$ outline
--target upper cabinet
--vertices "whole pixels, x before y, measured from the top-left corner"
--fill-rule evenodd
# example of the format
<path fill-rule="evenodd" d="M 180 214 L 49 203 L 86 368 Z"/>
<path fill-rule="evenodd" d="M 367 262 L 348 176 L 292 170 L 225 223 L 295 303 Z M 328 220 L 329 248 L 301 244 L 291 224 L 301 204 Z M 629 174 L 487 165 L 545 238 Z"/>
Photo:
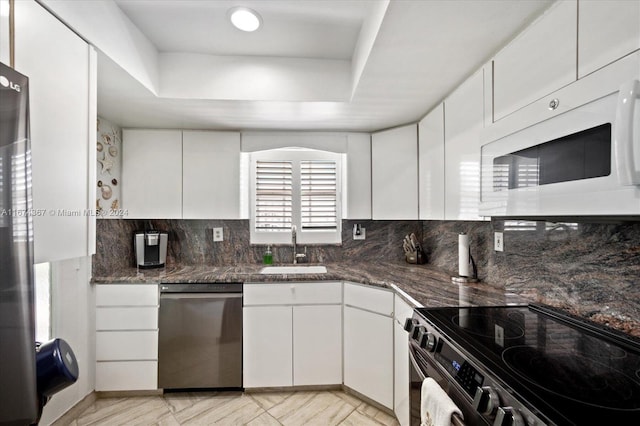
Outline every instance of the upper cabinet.
<path fill-rule="evenodd" d="M 240 219 L 240 190 L 240 136 L 239 132 L 217 131 L 192 131 L 170 130 L 123 129 L 122 208 L 128 212 L 128 218 L 155 219 Z"/>
<path fill-rule="evenodd" d="M 445 140 L 444 117 L 444 104 L 441 103 L 419 122 L 418 127 L 419 191 L 419 220 L 444 220 L 445 200 Z"/>
<path fill-rule="evenodd" d="M 493 63 L 493 121 L 497 121 L 538 99 L 576 80 L 577 12 L 577 0 L 567 0 L 555 3 L 538 19 L 495 56 Z M 595 29 L 592 37 L 599 37 L 600 32 Z"/>
<path fill-rule="evenodd" d="M 376 220 L 414 220 L 418 218 L 418 172 L 417 149 L 417 126 L 413 124 L 372 134 L 371 149 L 372 171 L 372 218 Z"/>
<path fill-rule="evenodd" d="M 482 220 L 479 215 L 480 187 L 480 133 L 484 124 L 484 69 L 480 69 L 452 93 L 444 102 L 445 111 L 444 118 L 445 138 L 444 147 L 445 169 L 445 220 Z"/>
<path fill-rule="evenodd" d="M 96 55 L 94 49 L 36 2 L 15 1 L 15 69 L 29 77 L 30 119 L 32 160 L 32 187 L 33 207 L 36 211 L 41 210 L 46 214 L 33 216 L 35 263 L 87 256 L 95 253 L 95 216 L 90 213 L 95 210 L 96 113 Z M 109 167 L 107 157 L 103 167 Z"/>
<path fill-rule="evenodd" d="M 344 219 L 371 219 L 371 135 L 360 133 L 347 134 L 347 210 Z"/>
<path fill-rule="evenodd" d="M 182 218 L 187 219 L 238 219 L 240 215 L 240 134 L 236 132 L 210 131 L 184 131 L 182 141 L 183 145 L 182 190 Z"/>
<path fill-rule="evenodd" d="M 580 1 L 578 12 L 579 23 L 578 30 L 578 79 L 586 75 L 640 48 L 640 1 L 610 0 L 608 1 Z"/>
<path fill-rule="evenodd" d="M 182 217 L 182 132 L 178 130 L 159 130 L 123 129 L 122 203 L 122 207 L 129 212 L 127 218 L 141 218 L 146 219 L 153 218 L 174 219 Z"/>

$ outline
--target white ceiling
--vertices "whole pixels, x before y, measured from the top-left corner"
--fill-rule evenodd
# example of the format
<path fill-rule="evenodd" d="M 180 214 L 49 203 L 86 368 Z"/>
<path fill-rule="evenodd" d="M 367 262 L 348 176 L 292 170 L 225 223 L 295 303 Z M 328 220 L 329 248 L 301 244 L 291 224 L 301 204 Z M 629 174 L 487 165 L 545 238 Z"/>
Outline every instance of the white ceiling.
<path fill-rule="evenodd" d="M 449 0 L 391 0 L 377 32 L 370 39 L 373 43 L 360 76 L 354 69 L 354 56 L 367 40 L 366 28 L 370 30 L 379 0 L 297 0 L 227 1 L 115 0 L 118 6 L 157 49 L 161 62 L 159 91 L 153 93 L 105 54 L 99 54 L 98 85 L 98 114 L 125 127 L 229 129 L 336 130 L 371 131 L 417 121 L 518 33 L 521 28 L 541 14 L 550 4 L 551 0 Z M 261 14 L 264 26 L 254 33 L 242 33 L 227 22 L 227 9 L 237 5 L 251 7 Z M 241 63 L 245 74 L 234 74 L 228 63 Z M 279 78 L 272 78 L 277 60 Z M 315 74 L 308 70 L 315 67 Z"/>

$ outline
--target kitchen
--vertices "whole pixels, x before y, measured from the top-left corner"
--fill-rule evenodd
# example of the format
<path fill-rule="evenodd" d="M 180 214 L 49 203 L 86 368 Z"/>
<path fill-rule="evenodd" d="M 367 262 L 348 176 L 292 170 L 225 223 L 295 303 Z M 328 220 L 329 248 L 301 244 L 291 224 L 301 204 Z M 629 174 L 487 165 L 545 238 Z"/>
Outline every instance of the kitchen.
<path fill-rule="evenodd" d="M 322 2 L 162 2 L 17 0 L 13 25 L 4 0 L 0 38 L 0 61 L 9 65 L 13 49 L 15 69 L 29 77 L 34 210 L 48 213 L 33 216 L 35 264 L 50 266 L 50 335 L 68 340 L 82 369 L 77 382 L 53 397 L 45 406 L 41 425 L 71 419 L 118 392 L 157 394 L 162 301 L 162 285 L 243 282 L 242 385 L 249 396 L 262 389 L 338 389 L 367 402 L 380 418 L 408 425 L 408 335 L 402 330 L 414 304 L 432 307 L 542 303 L 637 337 L 640 296 L 634 285 L 640 272 L 640 200 L 633 170 L 636 141 L 626 145 L 609 139 L 605 170 L 596 162 L 594 175 L 558 179 L 529 189 L 496 167 L 532 145 L 610 123 L 620 129 L 616 100 L 640 71 L 640 4 L 635 1 L 428 2 L 420 1 Z M 260 164 L 281 161 L 264 155 L 274 152 L 292 161 L 291 181 L 301 182 L 305 161 L 292 158 L 307 150 L 323 154 L 312 164 L 335 164 L 330 224 L 316 226 L 300 212 L 283 218 L 288 228 L 279 233 L 260 228 L 257 184 Z M 137 269 L 133 234 L 138 230 L 167 232 L 165 268 Z M 256 9 L 264 26 L 253 33 L 236 30 L 226 19 L 236 5 Z M 325 266 L 325 273 L 262 273 L 268 251 L 275 266 Z M 471 250 L 480 283 L 453 283 L 451 276 L 474 274 L 459 269 L 459 257 Z M 406 262 L 402 239 L 414 233 L 426 264 Z M 145 315 L 151 323 L 104 324 L 121 312 Z M 459 251 L 460 233 L 468 235 L 469 247 Z M 547 159 L 540 150 L 534 160 L 542 166 Z M 221 33 L 205 30 L 209 18 Z M 327 352 L 313 350 L 319 342 L 325 342 Z M 290 223 L 297 226 L 295 250 Z M 570 158 L 566 161 L 560 169 L 572 170 Z M 565 424 L 557 419 L 534 424 Z"/>

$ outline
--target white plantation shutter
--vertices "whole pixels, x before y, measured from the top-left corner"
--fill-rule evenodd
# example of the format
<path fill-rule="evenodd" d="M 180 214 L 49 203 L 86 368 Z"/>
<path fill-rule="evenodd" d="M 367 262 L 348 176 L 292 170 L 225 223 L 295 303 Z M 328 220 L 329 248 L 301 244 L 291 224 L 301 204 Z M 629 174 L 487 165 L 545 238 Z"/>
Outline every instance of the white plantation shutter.
<path fill-rule="evenodd" d="M 336 230 L 338 226 L 337 209 L 337 166 L 336 161 L 332 161 L 312 160 L 313 161 L 301 161 L 300 165 L 301 187 L 300 185 L 301 199 L 301 227 L 303 231 L 308 230 Z"/>
<path fill-rule="evenodd" d="M 297 228 L 297 240 L 299 244 L 332 244 L 341 243 L 341 155 L 335 153 L 305 149 L 278 149 L 252 153 L 251 180 L 251 244 L 290 244 L 292 240 L 292 225 Z"/>
<path fill-rule="evenodd" d="M 256 161 L 255 202 L 255 231 L 269 232 L 290 231 L 292 224 L 293 200 L 293 169 L 291 161 Z"/>

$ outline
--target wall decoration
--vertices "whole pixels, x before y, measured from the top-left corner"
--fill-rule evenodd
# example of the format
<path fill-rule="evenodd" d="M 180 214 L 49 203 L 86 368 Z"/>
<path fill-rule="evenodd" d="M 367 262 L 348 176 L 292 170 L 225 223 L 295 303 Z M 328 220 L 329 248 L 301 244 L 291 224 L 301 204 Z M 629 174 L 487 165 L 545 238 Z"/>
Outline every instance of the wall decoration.
<path fill-rule="evenodd" d="M 122 160 L 121 156 L 122 146 L 122 131 L 120 127 L 102 118 L 98 117 L 97 126 L 97 176 L 96 207 L 98 214 L 98 218 L 111 218 L 115 217 L 106 213 L 105 209 L 117 210 L 121 208 L 120 195 L 121 168 Z"/>

